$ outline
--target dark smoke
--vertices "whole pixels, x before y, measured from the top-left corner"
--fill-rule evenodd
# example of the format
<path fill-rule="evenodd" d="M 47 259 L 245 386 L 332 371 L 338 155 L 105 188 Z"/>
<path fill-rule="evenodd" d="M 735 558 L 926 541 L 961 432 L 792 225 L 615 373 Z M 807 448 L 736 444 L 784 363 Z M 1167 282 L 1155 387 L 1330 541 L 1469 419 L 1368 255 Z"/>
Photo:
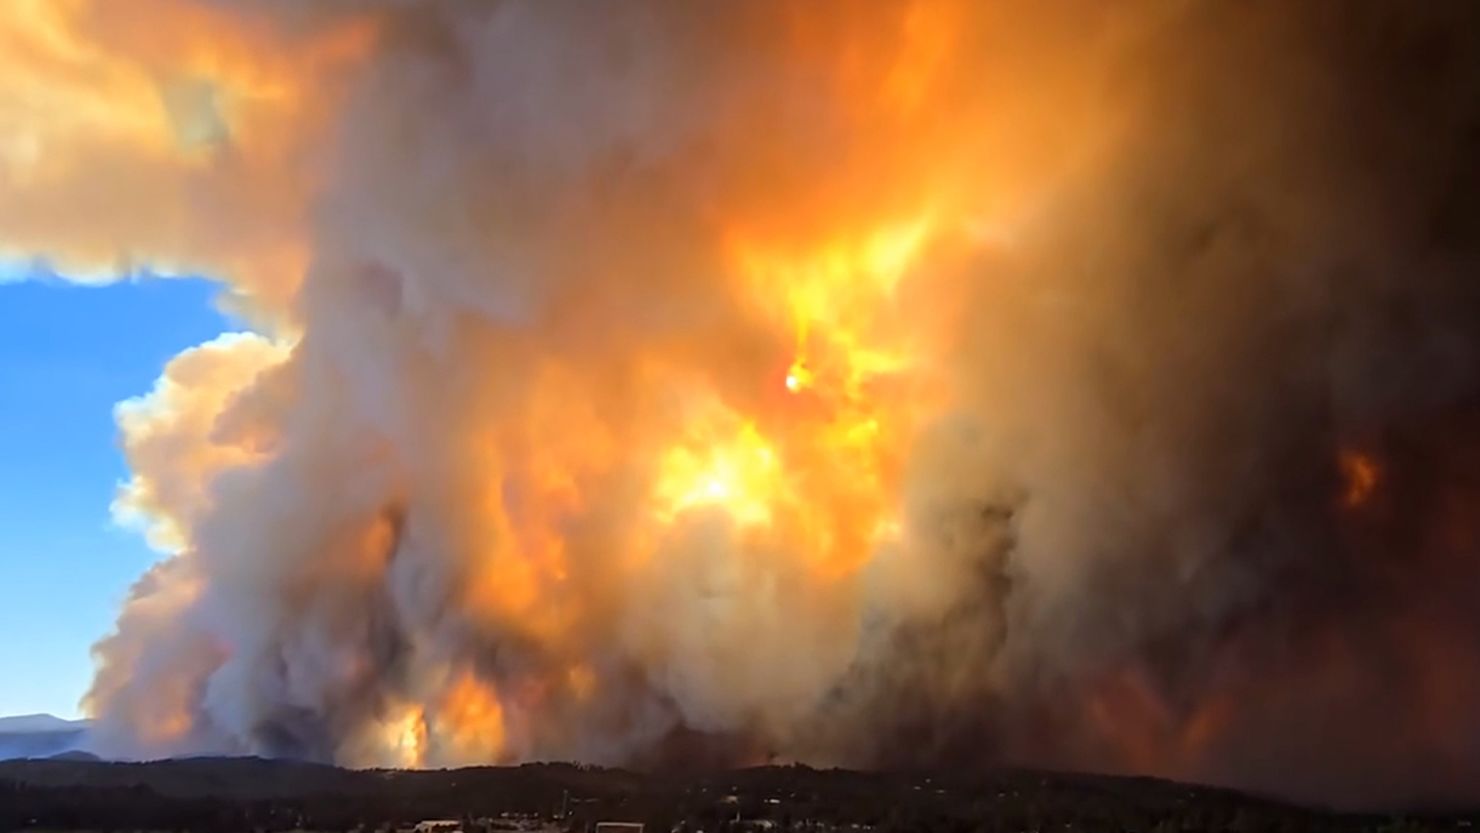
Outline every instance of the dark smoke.
<path fill-rule="evenodd" d="M 1112 83 L 1148 108 L 1107 177 L 1090 182 L 1048 231 L 1050 259 L 1023 266 L 1022 283 L 1059 288 L 1074 300 L 1028 326 L 1051 344 L 1040 355 L 1069 355 L 1078 389 L 1069 403 L 1042 403 L 1044 431 L 1078 420 L 1072 453 L 1086 470 L 1108 469 L 1071 537 L 1092 552 L 1062 594 L 1038 595 L 1023 552 L 991 533 L 969 557 L 985 577 L 977 594 L 933 621 L 901 634 L 876 665 L 869 713 L 893 717 L 872 730 L 871 764 L 1024 761 L 1061 766 L 1160 772 L 1349 805 L 1384 806 L 1474 799 L 1480 765 L 1480 595 L 1480 133 L 1480 13 L 1469 3 L 1251 3 L 1189 7 L 1130 57 Z M 1371 498 L 1358 508 L 1342 504 L 1344 453 L 1367 454 L 1382 471 Z M 991 680 L 1011 667 L 1006 693 L 967 682 L 943 698 L 922 681 L 946 670 L 974 683 Z M 969 354 L 1018 350 L 987 329 Z M 1029 485 L 1021 502 L 1028 513 L 1042 497 Z M 1110 732 L 1092 716 L 1103 701 Z"/>

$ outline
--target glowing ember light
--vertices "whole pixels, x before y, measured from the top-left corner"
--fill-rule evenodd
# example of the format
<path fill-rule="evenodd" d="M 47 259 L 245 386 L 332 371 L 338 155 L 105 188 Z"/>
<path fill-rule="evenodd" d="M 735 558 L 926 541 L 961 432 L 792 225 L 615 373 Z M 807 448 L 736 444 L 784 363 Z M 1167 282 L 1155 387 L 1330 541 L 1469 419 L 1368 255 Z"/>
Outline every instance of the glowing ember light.
<path fill-rule="evenodd" d="M 747 241 L 736 245 L 738 264 L 757 294 L 757 301 L 782 325 L 790 325 L 795 342 L 795 357 L 784 380 L 786 389 L 793 393 L 814 389 L 824 396 L 859 401 L 866 397 L 864 388 L 875 379 L 907 372 L 918 360 L 913 344 L 917 336 L 891 314 L 898 286 L 928 239 L 933 225 L 928 212 L 906 222 L 883 224 L 866 234 L 845 234 L 805 251 L 792 251 Z"/>
<path fill-rule="evenodd" d="M 813 374 L 799 358 L 790 367 L 785 378 L 785 386 L 790 392 L 797 393 L 812 386 L 813 380 Z"/>
<path fill-rule="evenodd" d="M 1338 457 L 1338 464 L 1344 484 L 1341 500 L 1342 504 L 1348 508 L 1357 508 L 1366 504 L 1370 499 L 1378 486 L 1381 472 L 1376 460 L 1370 456 L 1359 451 L 1345 450 Z"/>
<path fill-rule="evenodd" d="M 594 672 L 589 666 L 582 663 L 578 663 L 570 667 L 567 671 L 567 684 L 570 691 L 577 700 L 583 701 L 588 699 L 596 690 L 596 676 Z"/>

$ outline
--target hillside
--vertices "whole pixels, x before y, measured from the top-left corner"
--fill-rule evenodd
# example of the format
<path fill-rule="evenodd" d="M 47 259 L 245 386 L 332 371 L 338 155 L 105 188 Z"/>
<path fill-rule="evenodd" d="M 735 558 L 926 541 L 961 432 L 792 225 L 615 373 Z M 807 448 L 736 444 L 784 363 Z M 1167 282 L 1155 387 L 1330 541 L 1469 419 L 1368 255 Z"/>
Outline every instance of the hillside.
<path fill-rule="evenodd" d="M 659 831 L 734 833 L 768 830 L 814 833 L 911 831 L 1124 830 L 1463 830 L 1469 821 L 1459 816 L 1399 820 L 1381 816 L 1328 814 L 1228 791 L 1157 780 L 1008 770 L 974 774 L 826 771 L 800 767 L 768 767 L 725 772 L 661 775 L 558 764 L 432 771 L 354 771 L 313 764 L 244 758 L 179 760 L 132 764 L 53 760 L 0 762 L 0 827 L 228 830 L 245 828 L 343 830 L 436 818 L 486 818 L 509 814 L 549 820 L 566 829 L 585 831 L 599 820 L 638 820 Z"/>

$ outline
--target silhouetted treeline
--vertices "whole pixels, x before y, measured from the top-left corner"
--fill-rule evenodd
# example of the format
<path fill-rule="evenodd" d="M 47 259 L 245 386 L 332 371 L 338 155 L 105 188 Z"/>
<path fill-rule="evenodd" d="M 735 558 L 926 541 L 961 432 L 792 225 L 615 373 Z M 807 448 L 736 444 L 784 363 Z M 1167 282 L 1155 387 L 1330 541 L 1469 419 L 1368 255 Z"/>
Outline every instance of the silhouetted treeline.
<path fill-rule="evenodd" d="M 598 820 L 643 821 L 651 833 L 981 833 L 1072 831 L 1228 831 L 1238 833 L 1301 831 L 1370 831 L 1469 830 L 1470 820 L 1460 816 L 1398 817 L 1325 813 L 1228 791 L 1155 780 L 1005 770 L 986 774 L 866 773 L 775 767 L 691 775 L 641 774 L 568 765 L 547 765 L 415 772 L 342 770 L 324 766 L 253 759 L 199 759 L 138 764 L 44 761 L 0 762 L 0 831 L 27 829 L 114 831 L 371 831 L 406 827 L 428 818 L 462 819 L 474 830 L 478 820 L 514 814 L 534 825 L 539 818 L 576 833 L 590 833 Z"/>

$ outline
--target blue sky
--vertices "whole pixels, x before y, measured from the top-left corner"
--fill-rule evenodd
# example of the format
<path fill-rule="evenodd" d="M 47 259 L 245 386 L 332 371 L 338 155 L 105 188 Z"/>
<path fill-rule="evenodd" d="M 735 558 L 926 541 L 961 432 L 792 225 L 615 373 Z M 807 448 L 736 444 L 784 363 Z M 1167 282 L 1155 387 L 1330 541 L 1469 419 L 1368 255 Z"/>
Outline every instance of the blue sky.
<path fill-rule="evenodd" d="M 131 582 L 157 557 L 136 534 L 112 524 L 108 510 L 117 484 L 127 476 L 111 416 L 117 401 L 147 392 L 171 355 L 236 327 L 211 305 L 217 286 L 204 280 L 172 278 L 122 282 L 104 286 L 81 286 L 54 280 L 0 281 L 0 716 L 41 711 L 73 718 L 91 677 L 90 645 L 108 631 Z"/>

